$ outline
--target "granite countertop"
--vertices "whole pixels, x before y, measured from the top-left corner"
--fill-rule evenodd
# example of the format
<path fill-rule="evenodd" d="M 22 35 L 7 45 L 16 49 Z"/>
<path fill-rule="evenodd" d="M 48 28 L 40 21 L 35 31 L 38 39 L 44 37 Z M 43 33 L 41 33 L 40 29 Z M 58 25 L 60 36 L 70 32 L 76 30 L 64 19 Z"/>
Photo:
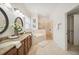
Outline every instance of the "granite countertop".
<path fill-rule="evenodd" d="M 2 55 L 9 50 L 15 46 L 16 46 L 15 43 L 12 44 L 12 42 L 17 42 L 19 41 L 20 42 L 26 38 L 27 36 L 31 35 L 31 33 L 27 33 L 27 34 L 18 35 L 20 36 L 16 39 L 7 39 L 0 42 L 0 44 L 6 46 L 2 48 L 0 48 L 0 55 Z M 10 45 L 6 45 L 5 43 L 9 44 Z"/>
<path fill-rule="evenodd" d="M 31 33 L 26 33 L 28 34 L 19 35 L 18 41 L 19 40 L 20 41 L 24 40 L 27 36 L 31 35 Z"/>
<path fill-rule="evenodd" d="M 14 47 L 14 45 L 10 45 L 4 48 L 0 48 L 0 55 L 2 55 L 8 51 L 12 48 Z"/>

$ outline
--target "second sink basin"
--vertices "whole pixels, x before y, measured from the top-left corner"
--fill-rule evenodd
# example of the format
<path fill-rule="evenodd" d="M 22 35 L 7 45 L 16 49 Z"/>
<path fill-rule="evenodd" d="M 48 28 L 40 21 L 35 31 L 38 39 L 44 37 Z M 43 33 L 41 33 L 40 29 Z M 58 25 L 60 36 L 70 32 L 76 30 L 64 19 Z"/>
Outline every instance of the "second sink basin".
<path fill-rule="evenodd" d="M 15 39 L 19 37 L 20 36 L 14 35 L 8 36 L 9 39 Z"/>
<path fill-rule="evenodd" d="M 18 46 L 19 45 L 19 46 L 21 45 L 20 41 L 10 41 L 10 42 L 5 42 L 5 43 L 0 44 L 0 48 L 4 48 L 11 45 Z M 20 45 L 19 44 L 20 44 Z"/>

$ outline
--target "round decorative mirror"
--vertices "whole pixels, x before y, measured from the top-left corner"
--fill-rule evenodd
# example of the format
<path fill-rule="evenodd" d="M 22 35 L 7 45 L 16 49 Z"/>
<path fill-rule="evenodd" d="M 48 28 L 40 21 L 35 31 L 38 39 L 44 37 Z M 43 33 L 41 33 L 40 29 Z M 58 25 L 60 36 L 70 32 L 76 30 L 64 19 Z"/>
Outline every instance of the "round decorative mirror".
<path fill-rule="evenodd" d="M 18 16 L 15 20 L 14 25 L 14 31 L 16 35 L 20 34 L 22 32 L 23 22 L 21 18 L 19 17 Z"/>
<path fill-rule="evenodd" d="M 5 12 L 1 7 L 0 9 L 0 34 L 1 34 L 6 31 L 7 27 L 8 29 L 9 22 L 8 18 Z"/>
<path fill-rule="evenodd" d="M 18 16 L 15 20 L 15 25 L 16 23 L 20 26 L 23 27 L 23 22 L 21 18 L 19 17 Z"/>

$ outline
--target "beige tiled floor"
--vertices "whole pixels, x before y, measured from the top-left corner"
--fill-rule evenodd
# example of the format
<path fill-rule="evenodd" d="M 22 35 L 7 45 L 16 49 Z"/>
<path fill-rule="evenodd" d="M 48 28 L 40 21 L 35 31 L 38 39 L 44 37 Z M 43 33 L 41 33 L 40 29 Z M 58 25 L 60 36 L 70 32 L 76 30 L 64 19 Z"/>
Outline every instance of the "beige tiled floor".
<path fill-rule="evenodd" d="M 74 54 L 72 55 L 76 54 L 79 54 L 79 51 L 65 51 L 58 47 L 56 43 L 52 40 L 46 40 L 44 41 L 43 41 L 31 47 L 29 54 L 30 55 L 67 55 Z"/>

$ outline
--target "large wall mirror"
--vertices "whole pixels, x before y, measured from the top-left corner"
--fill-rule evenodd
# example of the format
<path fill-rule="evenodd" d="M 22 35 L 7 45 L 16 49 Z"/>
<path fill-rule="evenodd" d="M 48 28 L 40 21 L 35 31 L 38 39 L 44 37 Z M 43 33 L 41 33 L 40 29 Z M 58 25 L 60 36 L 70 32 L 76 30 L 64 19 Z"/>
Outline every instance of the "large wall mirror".
<path fill-rule="evenodd" d="M 0 9 L 0 34 L 1 34 L 6 31 L 7 27 L 8 29 L 9 22 L 8 18 L 5 12 L 1 7 Z"/>

